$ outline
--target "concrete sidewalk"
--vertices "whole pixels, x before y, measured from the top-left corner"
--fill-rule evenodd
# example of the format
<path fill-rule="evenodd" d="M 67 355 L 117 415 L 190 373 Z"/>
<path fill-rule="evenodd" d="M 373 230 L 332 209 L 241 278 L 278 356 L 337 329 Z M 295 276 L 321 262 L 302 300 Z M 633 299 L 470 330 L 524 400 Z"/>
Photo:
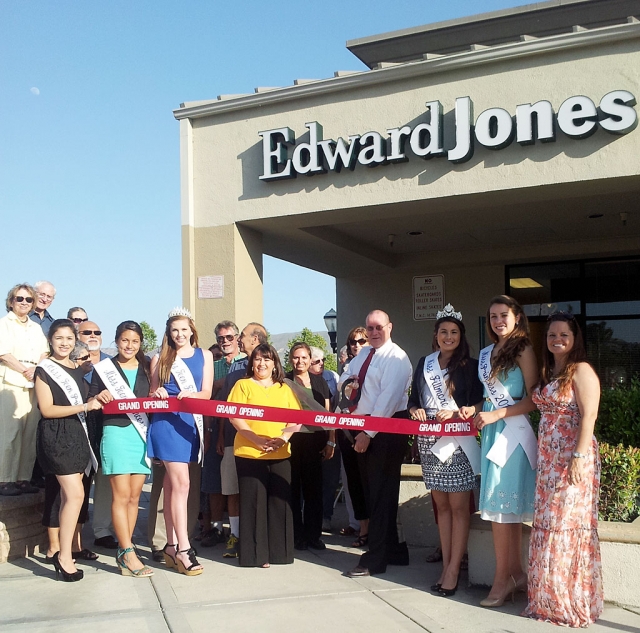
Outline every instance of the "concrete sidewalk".
<path fill-rule="evenodd" d="M 466 588 L 466 574 L 461 577 L 461 587 L 455 597 L 446 600 L 430 593 L 429 586 L 437 580 L 440 565 L 425 563 L 426 549 L 412 548 L 410 567 L 391 567 L 383 576 L 352 580 L 341 575 L 357 563 L 359 551 L 348 547 L 352 539 L 329 535 L 325 537 L 328 547 L 326 551 L 296 552 L 295 564 L 264 569 L 239 568 L 235 560 L 222 558 L 223 545 L 199 551 L 205 571 L 201 576 L 188 578 L 153 562 L 156 572 L 151 579 L 121 577 L 115 563 L 114 552 L 96 548 L 100 556 L 98 561 L 79 565 L 85 572 L 85 578 L 77 583 L 56 582 L 52 566 L 45 565 L 43 555 L 0 565 L 0 630 L 5 631 L 87 632 L 96 633 L 118 631 L 186 633 L 204 631 L 256 631 L 263 633 L 283 631 L 403 631 L 488 632 L 505 631 L 528 632 L 559 631 L 554 625 L 541 623 L 518 617 L 525 605 L 524 594 L 517 594 L 515 604 L 509 603 L 499 610 L 482 609 L 477 604 L 486 595 L 487 589 Z M 589 629 L 594 632 L 640 632 L 640 614 L 608 604 L 601 620 Z M 146 517 L 143 509 L 140 524 L 142 533 Z M 93 540 L 87 535 L 85 542 L 89 547 Z M 141 550 L 148 555 L 148 547 Z"/>

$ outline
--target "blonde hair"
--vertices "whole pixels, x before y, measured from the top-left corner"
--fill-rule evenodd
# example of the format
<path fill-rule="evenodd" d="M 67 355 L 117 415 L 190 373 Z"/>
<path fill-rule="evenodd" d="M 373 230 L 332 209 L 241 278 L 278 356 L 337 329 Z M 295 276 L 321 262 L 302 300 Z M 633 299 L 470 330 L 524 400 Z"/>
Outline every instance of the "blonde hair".
<path fill-rule="evenodd" d="M 165 331 L 158 361 L 158 370 L 159 384 L 164 385 L 170 381 L 171 373 L 171 368 L 176 358 L 176 351 L 175 344 L 170 335 L 171 327 L 173 323 L 179 320 L 187 320 L 192 333 L 190 340 L 191 347 L 199 347 L 197 332 L 192 318 L 186 316 L 178 315 L 169 318 L 166 323 Z"/>

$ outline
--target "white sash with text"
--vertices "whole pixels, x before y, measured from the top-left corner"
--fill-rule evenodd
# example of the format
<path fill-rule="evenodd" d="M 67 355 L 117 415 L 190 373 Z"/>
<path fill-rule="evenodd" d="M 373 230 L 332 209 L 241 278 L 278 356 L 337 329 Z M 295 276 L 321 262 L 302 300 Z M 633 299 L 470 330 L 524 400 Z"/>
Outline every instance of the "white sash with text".
<path fill-rule="evenodd" d="M 193 376 L 189 368 L 186 364 L 183 359 L 177 356 L 171 368 L 171 373 L 174 377 L 181 391 L 198 392 Z M 204 453 L 204 437 L 203 416 L 200 414 L 193 414 L 194 420 L 199 434 L 200 446 L 198 460 L 199 464 L 202 461 Z"/>
<path fill-rule="evenodd" d="M 94 365 L 94 370 L 98 373 L 109 393 L 113 396 L 114 400 L 119 400 L 136 399 L 136 395 L 117 369 L 112 359 L 107 358 Z M 147 415 L 142 412 L 126 412 L 132 424 L 146 445 L 149 420 Z M 145 459 L 148 467 L 151 467 L 151 461 L 146 455 L 145 450 Z"/>
<path fill-rule="evenodd" d="M 517 445 L 521 445 L 526 454 L 532 469 L 536 469 L 537 457 L 537 441 L 528 417 L 523 414 L 504 418 L 505 427 L 500 435 L 498 435 L 493 445 L 487 454 L 487 458 L 502 468 L 511 456 Z M 479 357 L 479 376 L 485 387 L 491 401 L 496 409 L 512 406 L 516 403 L 507 390 L 497 378 L 490 378 L 491 370 L 491 355 L 494 345 L 490 345 L 481 351 Z"/>
<path fill-rule="evenodd" d="M 45 359 L 39 364 L 64 392 L 71 406 L 76 406 L 84 404 L 83 398 L 79 388 L 75 381 L 60 365 L 49 359 Z M 96 472 L 98 468 L 98 463 L 89 439 L 85 413 L 82 411 L 75 414 L 78 418 L 83 428 L 89 447 L 91 457 L 84 472 L 88 476 L 91 471 L 92 465 Z"/>
<path fill-rule="evenodd" d="M 440 352 L 438 351 L 425 358 L 424 369 L 424 376 L 427 389 L 436 402 L 438 410 L 449 410 L 454 411 L 458 410 L 457 404 L 449 394 L 445 380 L 445 374 L 439 365 L 438 360 Z M 431 450 L 436 457 L 443 463 L 450 458 L 458 446 L 463 450 L 475 474 L 480 473 L 480 449 L 475 437 L 470 436 L 452 437 L 442 436 L 434 445 Z"/>

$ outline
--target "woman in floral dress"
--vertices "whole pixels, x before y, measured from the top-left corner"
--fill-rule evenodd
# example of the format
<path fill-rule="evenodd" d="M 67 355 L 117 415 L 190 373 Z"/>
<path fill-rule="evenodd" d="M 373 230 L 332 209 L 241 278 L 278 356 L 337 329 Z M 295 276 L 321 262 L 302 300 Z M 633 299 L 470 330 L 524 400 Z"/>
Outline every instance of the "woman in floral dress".
<path fill-rule="evenodd" d="M 533 527 L 530 540 L 528 592 L 528 606 L 522 615 L 571 627 L 587 627 L 599 617 L 603 609 L 602 571 L 597 530 L 600 463 L 597 443 L 593 433 L 600 396 L 599 381 L 593 369 L 586 361 L 586 353 L 580 329 L 572 314 L 558 313 L 550 316 L 546 330 L 546 341 L 540 386 L 533 394 L 533 399 L 541 414 Z"/>

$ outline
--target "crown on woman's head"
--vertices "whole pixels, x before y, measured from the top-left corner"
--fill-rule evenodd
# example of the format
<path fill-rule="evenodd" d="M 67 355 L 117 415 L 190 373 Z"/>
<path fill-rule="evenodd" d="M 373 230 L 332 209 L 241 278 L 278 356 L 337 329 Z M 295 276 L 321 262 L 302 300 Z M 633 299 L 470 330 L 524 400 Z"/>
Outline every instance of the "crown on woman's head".
<path fill-rule="evenodd" d="M 168 315 L 168 318 L 176 317 L 179 316 L 188 318 L 192 320 L 192 316 L 189 310 L 183 307 L 176 307 L 170 311 Z"/>
<path fill-rule="evenodd" d="M 462 316 L 461 312 L 455 312 L 453 307 L 449 302 L 442 310 L 437 312 L 436 317 L 437 321 L 438 320 L 446 317 L 453 318 L 459 321 L 462 321 Z"/>

